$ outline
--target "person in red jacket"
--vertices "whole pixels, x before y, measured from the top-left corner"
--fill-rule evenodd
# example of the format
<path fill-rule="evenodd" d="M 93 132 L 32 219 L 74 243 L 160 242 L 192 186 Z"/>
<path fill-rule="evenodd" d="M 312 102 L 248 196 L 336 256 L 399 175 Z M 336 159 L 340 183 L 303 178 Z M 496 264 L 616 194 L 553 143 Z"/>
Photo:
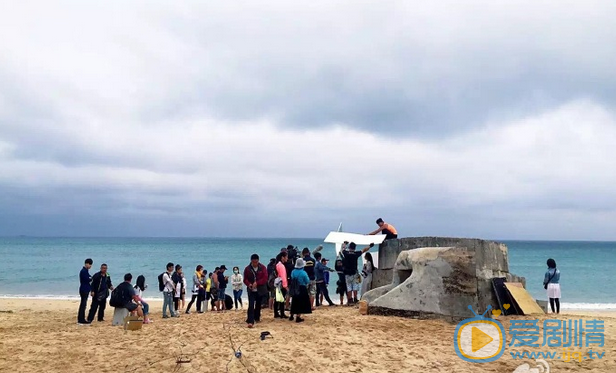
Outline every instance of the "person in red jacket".
<path fill-rule="evenodd" d="M 251 262 L 244 270 L 244 283 L 247 287 L 248 299 L 249 303 L 247 313 L 247 317 L 246 321 L 248 328 L 252 328 L 255 322 L 260 322 L 262 297 L 268 294 L 267 285 L 268 277 L 267 268 L 259 262 L 259 255 L 253 254 L 251 257 Z"/>

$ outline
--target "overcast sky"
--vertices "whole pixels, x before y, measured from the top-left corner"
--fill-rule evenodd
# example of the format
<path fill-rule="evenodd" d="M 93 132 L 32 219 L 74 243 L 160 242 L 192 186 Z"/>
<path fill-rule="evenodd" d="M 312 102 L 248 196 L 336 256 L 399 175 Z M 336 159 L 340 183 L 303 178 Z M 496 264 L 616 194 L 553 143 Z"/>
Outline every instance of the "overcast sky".
<path fill-rule="evenodd" d="M 251 1 L 194 3 L 161 1 L 91 3 L 82 1 L 0 1 L 0 235 L 113 236 L 323 237 L 342 221 L 346 231 L 367 232 L 375 228 L 374 219 L 381 217 L 395 225 L 402 236 L 442 235 L 500 239 L 616 239 L 616 3 L 612 1 L 441 1 L 419 2 L 307 1 Z"/>

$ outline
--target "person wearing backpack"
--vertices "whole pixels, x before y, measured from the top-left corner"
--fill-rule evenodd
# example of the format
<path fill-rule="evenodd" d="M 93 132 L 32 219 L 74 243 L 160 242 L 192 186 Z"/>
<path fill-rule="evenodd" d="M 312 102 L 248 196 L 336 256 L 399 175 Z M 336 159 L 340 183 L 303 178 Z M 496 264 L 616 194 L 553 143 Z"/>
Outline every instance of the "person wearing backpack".
<path fill-rule="evenodd" d="M 124 275 L 124 281 L 113 290 L 110 301 L 110 306 L 117 308 L 125 308 L 133 314 L 136 313 L 140 318 L 144 316 L 140 300 L 141 300 L 137 295 L 131 283 L 132 279 L 132 274 L 128 273 Z"/>
<path fill-rule="evenodd" d="M 277 291 L 281 291 L 281 297 L 276 296 L 279 294 L 275 294 L 274 313 L 274 318 L 281 318 L 283 319 L 287 317 L 285 314 L 285 299 L 287 295 L 288 289 L 288 283 L 286 269 L 285 264 L 288 260 L 288 256 L 287 252 L 282 252 L 278 254 L 276 259 L 277 261 L 274 271 L 275 272 L 269 276 L 274 278 L 274 282 L 278 282 L 278 287 Z M 278 301 L 281 299 L 283 301 Z"/>
<path fill-rule="evenodd" d="M 266 267 L 260 263 L 258 254 L 253 254 L 251 257 L 251 262 L 244 270 L 244 283 L 247 287 L 248 299 L 249 303 L 247 313 L 247 317 L 246 321 L 248 328 L 252 328 L 255 322 L 260 322 L 262 297 L 267 295 L 268 272 Z"/>
<path fill-rule="evenodd" d="M 175 291 L 175 286 L 172 279 L 172 276 L 174 265 L 173 263 L 169 262 L 164 273 L 159 276 L 159 289 L 162 282 L 163 302 L 163 311 L 162 309 L 163 318 L 175 317 L 179 317 L 179 314 L 176 313 L 173 308 L 173 298 Z M 166 312 L 168 308 L 170 315 L 169 317 Z"/>

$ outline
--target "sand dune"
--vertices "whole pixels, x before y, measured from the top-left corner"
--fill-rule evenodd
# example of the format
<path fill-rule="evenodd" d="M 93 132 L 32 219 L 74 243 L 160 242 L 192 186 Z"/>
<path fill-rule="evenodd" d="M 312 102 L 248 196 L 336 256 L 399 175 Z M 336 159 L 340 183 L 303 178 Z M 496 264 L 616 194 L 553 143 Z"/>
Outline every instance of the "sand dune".
<path fill-rule="evenodd" d="M 344 307 L 324 308 L 306 317 L 306 323 L 298 324 L 283 320 L 274 320 L 269 311 L 254 329 L 247 329 L 244 323 L 245 313 L 232 311 L 222 314 L 213 313 L 184 315 L 179 319 L 160 319 L 160 304 L 152 303 L 154 323 L 146 326 L 140 331 L 126 333 L 119 327 L 111 327 L 112 309 L 108 309 L 105 323 L 95 323 L 91 326 L 77 326 L 76 321 L 77 301 L 6 299 L 0 299 L 0 371 L 5 372 L 230 372 L 483 372 L 513 372 L 523 361 L 515 360 L 509 355 L 509 351 L 521 351 L 525 349 L 508 348 L 502 358 L 493 363 L 477 364 L 464 362 L 456 356 L 452 343 L 455 326 L 442 321 L 359 315 L 357 309 Z M 616 372 L 616 346 L 615 337 L 616 313 L 585 313 L 581 318 L 587 319 L 598 318 L 606 322 L 605 347 L 592 349 L 606 352 L 603 359 L 578 362 L 549 361 L 553 372 Z M 274 336 L 263 341 L 259 338 L 261 331 L 268 331 Z M 190 363 L 176 365 L 176 359 L 181 356 L 190 359 Z M 505 330 L 509 327 L 508 318 L 501 317 Z M 241 348 L 242 358 L 236 358 L 233 351 Z"/>

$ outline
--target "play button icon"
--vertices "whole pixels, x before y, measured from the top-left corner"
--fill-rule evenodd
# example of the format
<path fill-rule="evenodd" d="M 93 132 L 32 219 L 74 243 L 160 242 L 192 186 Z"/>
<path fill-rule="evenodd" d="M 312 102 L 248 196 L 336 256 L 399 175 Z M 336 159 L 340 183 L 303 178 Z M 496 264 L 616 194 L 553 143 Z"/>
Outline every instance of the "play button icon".
<path fill-rule="evenodd" d="M 490 336 L 477 327 L 472 326 L 471 335 L 471 349 L 473 353 L 474 353 L 488 345 L 495 339 Z"/>
<path fill-rule="evenodd" d="M 459 324 L 455 331 L 454 344 L 457 355 L 466 361 L 479 363 L 492 361 L 500 356 L 504 352 L 505 344 L 504 331 L 499 323 L 495 320 L 484 318 L 477 318 L 466 320 Z"/>

